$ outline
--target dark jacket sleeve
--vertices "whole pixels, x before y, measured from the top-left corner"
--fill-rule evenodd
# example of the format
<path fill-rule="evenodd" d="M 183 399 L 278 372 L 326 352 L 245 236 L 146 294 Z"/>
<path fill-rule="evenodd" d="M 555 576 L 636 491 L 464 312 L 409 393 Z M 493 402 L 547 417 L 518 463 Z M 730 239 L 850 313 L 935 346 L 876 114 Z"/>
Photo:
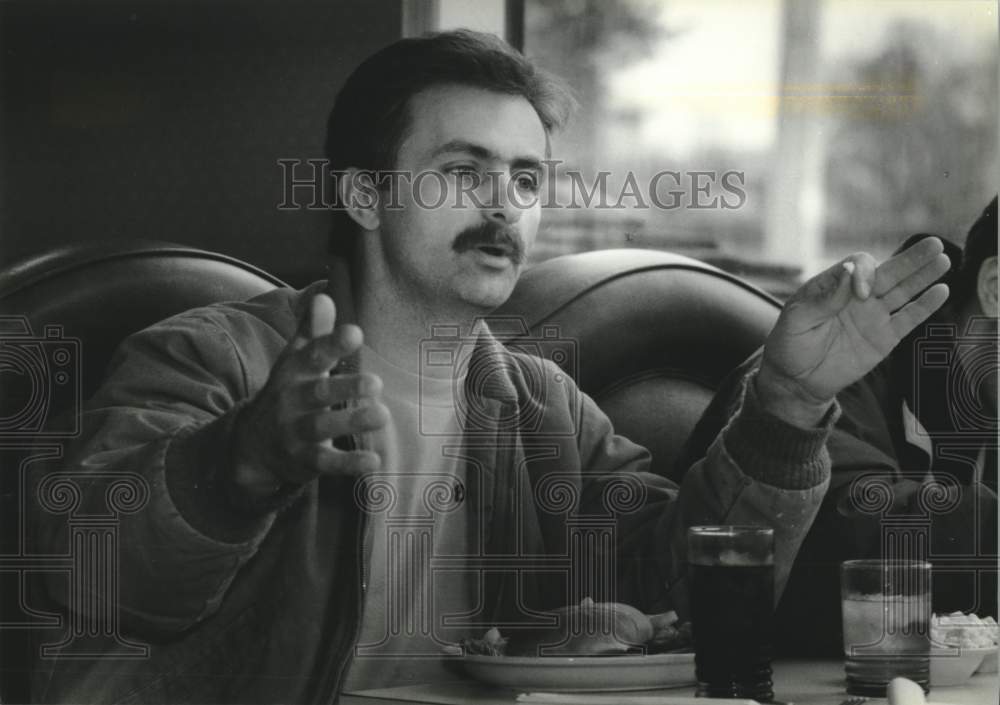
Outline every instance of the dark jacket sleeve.
<path fill-rule="evenodd" d="M 997 497 L 983 485 L 958 485 L 939 482 L 930 471 L 932 459 L 911 446 L 902 462 L 899 449 L 906 445 L 900 420 L 902 399 L 893 392 L 891 358 L 837 396 L 842 411 L 827 442 L 831 465 L 830 487 L 795 562 L 778 614 L 779 646 L 786 654 L 837 654 L 840 649 L 839 565 L 843 560 L 882 556 L 885 536 L 894 521 L 908 517 L 929 539 L 930 557 L 941 566 L 940 577 L 933 582 L 935 610 L 944 611 L 959 609 L 996 613 L 995 573 L 975 573 L 996 555 Z M 721 429 L 738 400 L 738 379 L 756 364 L 758 352 L 726 379 L 699 421 L 672 473 L 682 479 L 689 464 L 706 454 L 711 437 Z M 946 563 L 956 568 L 952 573 L 943 568 Z"/>
<path fill-rule="evenodd" d="M 642 473 L 646 503 L 619 518 L 619 594 L 627 601 L 651 610 L 672 606 L 684 616 L 688 600 L 685 575 L 686 531 L 692 525 L 725 523 L 769 526 L 775 529 L 776 592 L 779 596 L 802 540 L 813 521 L 829 482 L 829 460 L 824 444 L 838 411 L 833 408 L 821 427 L 811 430 L 798 429 L 763 411 L 758 402 L 751 375 L 742 379 L 738 407 L 703 457 L 685 474 L 681 487 L 662 477 L 648 472 L 649 456 L 645 450 L 614 434 L 609 419 L 587 398 L 581 436 L 581 457 L 586 471 L 605 481 L 622 473 Z"/>
<path fill-rule="evenodd" d="M 177 316 L 129 338 L 114 355 L 107 381 L 82 412 L 81 432 L 59 467 L 48 467 L 37 479 L 38 508 L 34 513 L 34 536 L 41 553 L 62 555 L 71 551 L 73 517 L 102 516 L 116 519 L 117 565 L 109 569 L 118 586 L 83 581 L 74 591 L 65 575 L 53 574 L 46 580 L 49 595 L 71 610 L 87 614 L 105 595 L 91 593 L 116 588 L 123 626 L 137 633 L 158 634 L 182 631 L 215 611 L 237 571 L 251 558 L 274 520 L 274 511 L 249 511 L 228 501 L 229 439 L 232 425 L 243 404 L 266 377 L 266 370 L 283 344 L 281 337 L 252 317 L 210 308 Z M 79 505 L 68 509 L 57 502 L 60 490 L 79 494 Z M 113 489 L 134 493 L 128 502 L 117 502 Z"/>

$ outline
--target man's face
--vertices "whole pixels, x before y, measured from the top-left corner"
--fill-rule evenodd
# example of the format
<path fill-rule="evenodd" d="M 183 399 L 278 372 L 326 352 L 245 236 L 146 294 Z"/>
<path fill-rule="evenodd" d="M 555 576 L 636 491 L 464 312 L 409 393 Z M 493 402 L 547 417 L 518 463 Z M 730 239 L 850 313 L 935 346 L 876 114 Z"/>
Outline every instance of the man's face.
<path fill-rule="evenodd" d="M 393 280 L 397 290 L 435 308 L 453 311 L 456 305 L 486 310 L 495 308 L 508 299 L 536 236 L 540 215 L 538 196 L 547 141 L 541 120 L 527 99 L 465 86 L 449 85 L 429 88 L 413 97 L 409 104 L 410 125 L 397 156 L 396 169 L 410 175 L 409 183 L 403 182 L 395 205 L 383 195 L 379 208 L 379 245 L 385 273 Z"/>

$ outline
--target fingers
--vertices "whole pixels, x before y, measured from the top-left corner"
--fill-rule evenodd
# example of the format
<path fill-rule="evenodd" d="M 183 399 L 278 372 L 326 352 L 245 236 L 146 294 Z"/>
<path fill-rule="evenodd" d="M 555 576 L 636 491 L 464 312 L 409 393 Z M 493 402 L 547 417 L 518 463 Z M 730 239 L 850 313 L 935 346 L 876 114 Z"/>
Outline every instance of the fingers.
<path fill-rule="evenodd" d="M 271 476 L 283 481 L 306 482 L 323 473 L 356 474 L 379 466 L 378 456 L 370 452 L 334 448 L 333 439 L 355 436 L 382 428 L 389 420 L 389 411 L 376 399 L 382 389 L 381 379 L 371 374 L 334 372 L 340 360 L 356 353 L 363 343 L 362 329 L 355 325 L 338 323 L 334 302 L 327 294 L 319 294 L 311 299 L 294 335 L 273 368 L 267 382 L 247 408 L 238 438 L 236 453 L 241 467 L 249 468 L 247 476 Z"/>
<path fill-rule="evenodd" d="M 320 336 L 327 335 L 333 332 L 336 319 L 336 312 L 335 305 L 331 297 L 325 294 L 318 294 L 310 303 L 310 309 L 308 318 L 309 326 L 308 333 L 310 338 L 316 338 Z"/>
<path fill-rule="evenodd" d="M 293 434 L 298 442 L 318 442 L 355 434 L 379 430 L 387 424 L 389 419 L 389 410 L 380 402 L 373 402 L 364 406 L 341 409 L 325 409 L 303 414 L 293 422 Z"/>
<path fill-rule="evenodd" d="M 307 374 L 318 374 L 327 372 L 335 368 L 340 360 L 353 354 L 363 345 L 363 335 L 361 330 L 358 326 L 351 324 L 340 325 L 334 332 L 308 341 L 292 353 L 300 372 Z"/>
<path fill-rule="evenodd" d="M 904 306 L 908 301 L 939 278 L 950 266 L 949 260 L 943 253 L 943 246 L 938 238 L 927 238 L 904 252 L 891 258 L 879 266 L 873 257 L 866 253 L 856 253 L 818 275 L 804 285 L 802 298 L 809 300 L 817 307 L 816 312 L 824 315 L 840 310 L 853 298 L 864 301 L 876 295 L 891 312 Z"/>
<path fill-rule="evenodd" d="M 342 451 L 326 446 L 321 446 L 322 449 L 317 459 L 316 466 L 321 474 L 328 475 L 349 475 L 354 477 L 375 472 L 381 467 L 381 460 L 379 455 L 371 451 Z"/>
<path fill-rule="evenodd" d="M 283 376 L 293 376 L 297 373 L 314 374 L 328 372 L 336 366 L 341 358 L 349 356 L 358 350 L 363 343 L 363 334 L 358 326 L 347 324 L 336 327 L 336 309 L 332 298 L 326 294 L 318 294 L 309 302 L 308 309 L 302 317 L 295 335 L 289 344 L 283 359 L 292 358 L 292 363 L 281 365 Z"/>
<path fill-rule="evenodd" d="M 313 339 L 322 336 L 328 335 L 333 332 L 336 320 L 336 310 L 332 298 L 325 294 L 317 294 L 309 303 L 308 310 L 301 320 L 295 337 L 290 344 L 293 349 L 300 349 Z"/>
<path fill-rule="evenodd" d="M 835 314 L 847 305 L 852 295 L 851 282 L 857 266 L 851 261 L 842 261 L 832 266 L 810 279 L 797 290 L 790 300 L 786 310 L 794 308 L 802 319 L 799 324 L 805 328 L 809 328 Z"/>
<path fill-rule="evenodd" d="M 942 242 L 937 237 L 928 237 L 900 253 L 890 258 L 880 265 L 877 270 L 874 291 L 876 296 L 883 297 L 904 280 L 934 260 L 944 249 Z"/>
<path fill-rule="evenodd" d="M 862 300 L 867 300 L 871 294 L 875 281 L 877 264 L 874 258 L 867 253 L 854 253 L 843 262 L 843 266 L 851 276 L 851 289 L 855 297 Z"/>
<path fill-rule="evenodd" d="M 946 255 L 941 253 L 918 270 L 902 280 L 893 288 L 884 294 L 881 298 L 890 312 L 899 309 L 914 297 L 941 277 L 950 268 L 950 261 Z"/>
<path fill-rule="evenodd" d="M 364 450 L 342 450 L 335 447 L 332 439 L 351 436 L 381 429 L 388 423 L 390 416 L 388 409 L 379 402 L 372 402 L 364 406 L 339 409 L 323 409 L 300 415 L 284 427 L 284 444 L 287 449 L 288 462 L 282 465 L 280 476 L 287 481 L 306 482 L 321 474 L 356 476 L 377 470 L 382 462 L 377 453 Z"/>
<path fill-rule="evenodd" d="M 901 339 L 911 332 L 914 328 L 925 320 L 945 302 L 949 292 L 946 284 L 936 284 L 928 289 L 916 299 L 905 305 L 890 317 L 890 324 L 898 339 Z"/>
<path fill-rule="evenodd" d="M 292 482 L 306 482 L 320 475 L 357 477 L 377 471 L 382 463 L 378 454 L 370 451 L 347 451 L 339 450 L 328 444 L 317 443 L 301 447 L 294 455 L 292 466 L 283 478 Z"/>
<path fill-rule="evenodd" d="M 383 387 L 381 378 L 376 375 L 367 373 L 339 374 L 312 378 L 302 383 L 298 389 L 298 401 L 301 409 L 318 409 L 355 401 L 359 402 L 380 396 Z"/>

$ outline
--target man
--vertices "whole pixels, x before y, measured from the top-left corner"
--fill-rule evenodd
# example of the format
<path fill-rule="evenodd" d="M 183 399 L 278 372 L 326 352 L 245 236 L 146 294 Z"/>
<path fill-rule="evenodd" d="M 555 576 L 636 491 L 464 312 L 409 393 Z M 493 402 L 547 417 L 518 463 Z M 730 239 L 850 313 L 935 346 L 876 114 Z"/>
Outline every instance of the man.
<path fill-rule="evenodd" d="M 505 350 L 477 320 L 508 298 L 537 232 L 541 206 L 533 196 L 566 101 L 553 82 L 498 39 L 465 31 L 399 41 L 364 61 L 342 88 L 329 121 L 328 150 L 343 207 L 336 235 L 344 255 L 334 260 L 330 280 L 300 292 L 281 290 L 241 304 L 215 306 L 176 316 L 127 340 L 115 358 L 108 381 L 85 408 L 83 437 L 72 451 L 76 471 L 94 482 L 83 502 L 104 501 L 103 478 L 139 472 L 149 488 L 145 506 L 122 517 L 116 586 L 76 592 L 57 575 L 47 582 L 51 596 L 85 623 L 114 598 L 125 635 L 105 634 L 109 658 L 101 660 L 40 659 L 34 696 L 39 701 L 327 702 L 346 689 L 438 679 L 439 650 L 456 637 L 542 622 L 539 612 L 587 597 L 620 600 L 649 612 L 672 608 L 686 616 L 685 532 L 688 525 L 727 522 L 774 526 L 778 591 L 829 482 L 825 440 L 836 413 L 834 394 L 870 369 L 945 299 L 946 287 L 934 286 L 916 298 L 948 265 L 933 240 L 877 267 L 868 255 L 855 255 L 807 283 L 794 297 L 770 336 L 759 368 L 746 378 L 743 406 L 680 489 L 648 471 L 649 453 L 614 434 L 606 417 L 553 364 Z M 574 562 L 570 535 L 580 517 L 612 523 L 614 544 Z M 65 524 L 40 510 L 37 535 L 45 551 L 65 550 Z M 114 646 L 127 639 L 149 642 L 148 660 L 114 660 Z M 448 374 L 422 364 L 422 343 L 431 338 Z M 614 491 L 623 484 L 634 492 L 630 503 Z"/>
<path fill-rule="evenodd" d="M 951 291 L 946 304 L 905 338 L 881 365 L 837 395 L 842 411 L 828 442 L 833 467 L 830 489 L 801 550 L 779 609 L 780 646 L 789 653 L 840 653 L 840 607 L 838 587 L 839 562 L 855 558 L 889 557 L 886 540 L 905 525 L 928 539 L 923 557 L 935 563 L 933 609 L 940 614 L 958 610 L 996 616 L 997 508 L 997 201 L 995 197 L 970 229 L 963 249 L 948 242 L 946 250 L 954 265 L 943 279 Z M 727 378 L 694 430 L 671 476 L 680 481 L 686 468 L 702 457 L 737 402 L 739 380 L 758 363 L 758 352 Z M 902 252 L 933 237 L 922 233 L 909 238 L 897 251 Z"/>

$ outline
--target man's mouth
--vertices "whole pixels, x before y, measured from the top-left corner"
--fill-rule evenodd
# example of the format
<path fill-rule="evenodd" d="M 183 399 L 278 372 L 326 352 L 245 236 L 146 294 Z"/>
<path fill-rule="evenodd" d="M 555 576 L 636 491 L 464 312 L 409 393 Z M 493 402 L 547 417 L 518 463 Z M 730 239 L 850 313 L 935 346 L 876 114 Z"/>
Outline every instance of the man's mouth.
<path fill-rule="evenodd" d="M 510 247 L 504 245 L 490 244 L 477 245 L 475 249 L 476 249 L 488 255 L 496 257 L 511 257 L 512 251 Z"/>
<path fill-rule="evenodd" d="M 524 252 L 517 232 L 511 228 L 507 228 L 488 223 L 465 229 L 456 237 L 452 245 L 453 250 L 458 253 L 471 252 L 478 252 L 485 258 L 484 263 L 492 267 L 497 267 L 501 264 L 496 260 L 503 259 L 508 260 L 508 264 L 521 265 L 524 260 Z"/>

